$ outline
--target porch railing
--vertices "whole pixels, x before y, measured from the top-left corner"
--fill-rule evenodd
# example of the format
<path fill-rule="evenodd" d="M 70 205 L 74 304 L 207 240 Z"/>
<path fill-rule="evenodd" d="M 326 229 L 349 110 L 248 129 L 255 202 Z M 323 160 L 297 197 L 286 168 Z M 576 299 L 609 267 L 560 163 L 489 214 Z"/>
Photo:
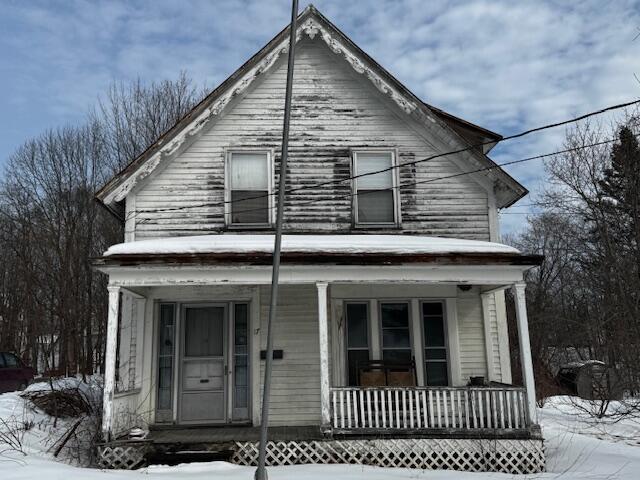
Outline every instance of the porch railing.
<path fill-rule="evenodd" d="M 527 427 L 525 389 L 520 387 L 332 387 L 331 392 L 331 417 L 333 429 L 342 430 L 374 430 L 455 429 L 465 430 L 482 429 L 522 429 Z"/>

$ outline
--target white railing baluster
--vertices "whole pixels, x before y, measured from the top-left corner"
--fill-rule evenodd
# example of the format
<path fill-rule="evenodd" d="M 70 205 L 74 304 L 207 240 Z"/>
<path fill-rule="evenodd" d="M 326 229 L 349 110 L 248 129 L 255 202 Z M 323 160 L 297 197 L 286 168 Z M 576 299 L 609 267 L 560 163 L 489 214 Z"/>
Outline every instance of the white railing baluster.
<path fill-rule="evenodd" d="M 461 429 L 517 429 L 526 427 L 525 393 L 522 388 L 476 387 L 447 387 L 443 388 L 429 387 L 336 387 L 331 389 L 331 426 L 336 429 L 440 429 L 444 428 Z"/>
<path fill-rule="evenodd" d="M 409 416 L 409 425 L 412 430 L 414 428 L 413 407 L 413 397 L 412 392 L 408 392 L 409 408 L 408 412 Z"/>
<path fill-rule="evenodd" d="M 403 428 L 407 429 L 407 415 L 406 394 L 406 390 L 402 388 L 401 392 L 402 398 L 402 416 L 403 420 L 402 422 Z"/>
<path fill-rule="evenodd" d="M 351 398 L 349 390 L 345 391 L 346 401 L 347 422 L 347 426 L 348 428 L 352 428 L 351 415 Z"/>
<path fill-rule="evenodd" d="M 379 389 L 378 391 L 377 389 L 373 391 L 374 410 L 375 426 L 377 428 L 379 428 L 379 404 L 378 399 Z"/>
<path fill-rule="evenodd" d="M 352 396 L 353 409 L 354 423 L 354 428 L 359 428 L 358 407 L 357 395 L 357 391 L 354 389 L 350 391 L 350 392 Z"/>
<path fill-rule="evenodd" d="M 421 393 L 422 402 L 423 420 L 424 427 L 427 428 L 428 426 L 428 415 L 427 402 L 426 398 L 427 396 L 427 392 L 423 390 Z"/>
<path fill-rule="evenodd" d="M 380 400 L 381 400 L 380 406 L 381 414 L 381 418 L 382 428 L 386 428 L 386 417 L 387 415 L 385 401 L 385 391 L 381 390 Z"/>

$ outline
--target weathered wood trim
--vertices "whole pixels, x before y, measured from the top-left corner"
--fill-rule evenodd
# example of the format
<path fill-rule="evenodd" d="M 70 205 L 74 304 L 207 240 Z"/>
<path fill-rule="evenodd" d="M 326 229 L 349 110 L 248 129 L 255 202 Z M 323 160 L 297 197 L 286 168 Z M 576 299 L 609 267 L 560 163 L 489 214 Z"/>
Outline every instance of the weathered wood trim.
<path fill-rule="evenodd" d="M 321 422 L 322 427 L 330 427 L 330 396 L 329 353 L 328 321 L 327 302 L 327 290 L 328 284 L 323 282 L 321 283 L 316 283 L 318 307 L 319 341 L 320 363 L 320 392 L 321 414 Z"/>
<path fill-rule="evenodd" d="M 281 284 L 313 284 L 317 282 L 367 284 L 376 283 L 457 284 L 486 285 L 510 283 L 521 281 L 526 268 L 517 266 L 439 266 L 430 268 L 424 265 L 389 265 L 384 268 L 375 265 L 363 266 L 333 265 L 286 265 L 281 266 Z M 207 266 L 188 266 L 102 267 L 100 270 L 110 275 L 110 281 L 114 286 L 129 287 L 146 287 L 180 285 L 269 285 L 271 280 L 271 268 L 267 266 L 256 266 L 250 267 L 221 265 L 214 269 Z"/>
<path fill-rule="evenodd" d="M 415 361 L 417 384 L 419 386 L 425 386 L 425 366 L 424 351 L 425 347 L 424 342 L 424 337 L 422 315 L 422 300 L 417 298 L 411 298 L 410 311 L 411 316 L 410 320 L 412 329 L 413 343 L 412 347 Z"/>
<path fill-rule="evenodd" d="M 522 282 L 513 283 L 512 289 L 515 301 L 517 326 L 518 332 L 520 356 L 523 380 L 526 391 L 527 409 L 527 413 L 530 424 L 537 424 L 537 411 L 535 385 L 530 343 L 525 292 L 526 284 Z"/>
<path fill-rule="evenodd" d="M 434 263 L 446 265 L 512 265 L 535 266 L 541 264 L 544 256 L 536 255 L 527 255 L 515 253 L 470 253 L 414 254 L 363 253 L 353 254 L 282 252 L 282 263 L 319 264 L 329 263 L 353 265 L 388 265 L 404 263 Z M 113 265 L 128 266 L 150 264 L 177 264 L 181 265 L 196 264 L 204 265 L 238 263 L 253 265 L 271 265 L 273 256 L 267 252 L 248 252 L 246 253 L 210 253 L 188 254 L 119 254 L 96 258 L 92 262 L 97 267 Z"/>
<path fill-rule="evenodd" d="M 113 401 L 115 389 L 115 381 L 116 355 L 118 328 L 118 322 L 120 306 L 120 295 L 121 289 L 117 286 L 109 285 L 107 288 L 109 293 L 108 306 L 107 333 L 105 355 L 105 365 L 103 395 L 103 408 L 102 431 L 105 441 L 110 441 L 112 436 L 113 414 Z"/>
<path fill-rule="evenodd" d="M 135 241 L 136 227 L 137 221 L 136 198 L 136 194 L 131 194 L 126 197 L 125 204 L 124 242 L 131 242 Z"/>

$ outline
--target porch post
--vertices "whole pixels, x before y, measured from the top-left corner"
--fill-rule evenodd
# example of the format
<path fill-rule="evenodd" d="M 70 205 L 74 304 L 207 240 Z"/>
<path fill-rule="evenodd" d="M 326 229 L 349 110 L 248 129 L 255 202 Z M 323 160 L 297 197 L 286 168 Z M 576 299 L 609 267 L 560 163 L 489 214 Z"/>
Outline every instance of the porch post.
<path fill-rule="evenodd" d="M 113 398 L 115 387 L 115 371 L 117 340 L 118 319 L 119 311 L 120 287 L 114 286 L 107 286 L 109 294 L 107 332 L 105 358 L 103 396 L 103 409 L 102 428 L 103 436 L 105 441 L 110 441 L 112 432 L 113 402 Z"/>
<path fill-rule="evenodd" d="M 327 283 L 317 283 L 318 303 L 319 341 L 320 363 L 320 386 L 321 408 L 321 423 L 323 427 L 329 427 L 331 422 L 330 415 L 330 393 L 329 370 L 328 324 L 327 303 Z"/>
<path fill-rule="evenodd" d="M 537 416 L 535 387 L 533 367 L 530 344 L 528 323 L 526 306 L 525 291 L 526 284 L 523 282 L 519 282 L 512 285 L 512 291 L 514 296 L 516 313 L 522 375 L 526 393 L 528 416 L 529 423 L 532 425 L 537 424 Z"/>

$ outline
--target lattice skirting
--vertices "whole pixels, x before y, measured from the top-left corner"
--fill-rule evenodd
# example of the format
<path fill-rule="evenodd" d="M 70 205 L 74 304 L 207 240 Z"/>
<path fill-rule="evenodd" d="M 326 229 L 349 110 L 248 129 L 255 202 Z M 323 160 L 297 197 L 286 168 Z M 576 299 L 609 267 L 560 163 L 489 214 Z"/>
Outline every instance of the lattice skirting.
<path fill-rule="evenodd" d="M 121 444 L 114 443 L 110 444 L 98 445 L 97 458 L 99 467 L 109 469 L 126 469 L 131 470 L 136 469 L 146 464 L 146 457 L 149 451 L 149 446 L 145 443 L 123 443 Z"/>
<path fill-rule="evenodd" d="M 268 442 L 266 459 L 268 465 L 321 464 L 332 464 L 337 463 L 371 465 L 385 467 L 403 467 L 425 469 L 446 469 L 470 471 L 499 472 L 518 474 L 539 473 L 544 471 L 545 461 L 543 444 L 541 440 L 437 439 L 394 439 Z M 232 463 L 256 466 L 258 457 L 258 443 L 236 442 L 236 450 L 231 459 Z"/>

